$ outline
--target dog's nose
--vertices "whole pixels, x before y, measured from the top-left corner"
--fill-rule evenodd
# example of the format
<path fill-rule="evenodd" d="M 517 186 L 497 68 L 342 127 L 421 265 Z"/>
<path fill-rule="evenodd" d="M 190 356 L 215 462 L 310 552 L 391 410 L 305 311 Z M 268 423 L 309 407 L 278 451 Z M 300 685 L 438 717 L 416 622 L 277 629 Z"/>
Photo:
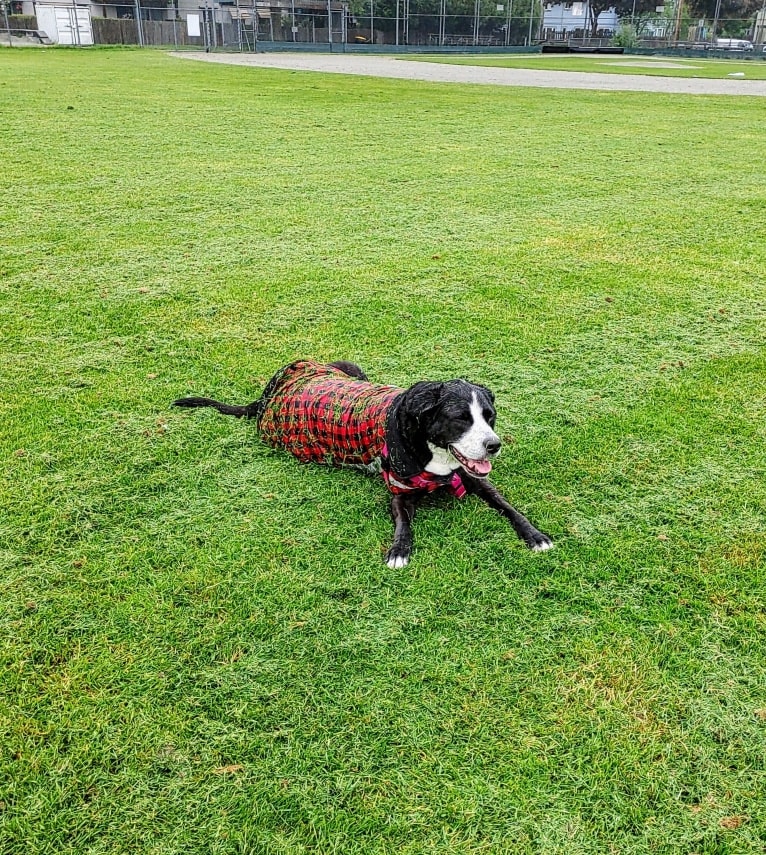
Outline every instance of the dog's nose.
<path fill-rule="evenodd" d="M 486 440 L 484 444 L 486 451 L 489 455 L 494 455 L 498 454 L 501 448 L 501 443 L 499 439 L 495 438 Z"/>

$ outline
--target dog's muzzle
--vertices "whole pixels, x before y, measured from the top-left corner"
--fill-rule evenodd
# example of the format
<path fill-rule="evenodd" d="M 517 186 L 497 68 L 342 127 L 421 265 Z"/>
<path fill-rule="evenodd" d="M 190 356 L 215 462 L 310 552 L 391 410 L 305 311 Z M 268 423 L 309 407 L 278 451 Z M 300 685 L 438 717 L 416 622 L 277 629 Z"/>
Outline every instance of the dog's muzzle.
<path fill-rule="evenodd" d="M 458 451 L 454 445 L 450 445 L 449 450 L 467 472 L 475 477 L 482 478 L 487 478 L 492 468 L 492 463 L 488 458 L 478 459 L 467 458 Z M 497 442 L 498 447 L 493 456 L 499 452 L 499 442 Z"/>

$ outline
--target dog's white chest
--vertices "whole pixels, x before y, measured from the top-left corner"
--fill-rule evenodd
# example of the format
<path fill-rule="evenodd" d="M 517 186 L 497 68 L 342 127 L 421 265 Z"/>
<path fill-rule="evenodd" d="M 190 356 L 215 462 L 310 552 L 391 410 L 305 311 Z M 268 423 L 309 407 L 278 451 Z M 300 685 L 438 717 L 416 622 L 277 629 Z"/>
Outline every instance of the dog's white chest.
<path fill-rule="evenodd" d="M 450 474 L 461 466 L 459 462 L 452 456 L 448 450 L 440 448 L 428 442 L 428 447 L 432 454 L 432 460 L 425 466 L 425 471 L 436 475 L 445 476 Z"/>

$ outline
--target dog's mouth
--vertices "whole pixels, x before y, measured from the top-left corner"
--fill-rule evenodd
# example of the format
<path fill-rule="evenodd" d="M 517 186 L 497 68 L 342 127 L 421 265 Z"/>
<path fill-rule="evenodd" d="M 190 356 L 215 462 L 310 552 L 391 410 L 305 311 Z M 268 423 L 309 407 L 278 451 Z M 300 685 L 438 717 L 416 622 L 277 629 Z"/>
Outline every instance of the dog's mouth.
<path fill-rule="evenodd" d="M 492 463 L 487 459 L 471 459 L 464 456 L 458 451 L 454 445 L 450 445 L 449 450 L 454 457 L 458 460 L 462 467 L 472 475 L 478 478 L 486 478 L 489 474 L 492 468 Z"/>

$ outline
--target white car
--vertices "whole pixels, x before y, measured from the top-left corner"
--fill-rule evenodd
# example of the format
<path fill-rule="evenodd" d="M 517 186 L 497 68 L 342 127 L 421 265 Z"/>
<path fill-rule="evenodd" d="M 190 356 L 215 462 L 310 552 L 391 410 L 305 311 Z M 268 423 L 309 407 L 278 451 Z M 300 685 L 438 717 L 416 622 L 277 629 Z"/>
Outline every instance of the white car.
<path fill-rule="evenodd" d="M 753 51 L 753 43 L 745 39 L 729 38 L 720 38 L 716 40 L 716 48 L 722 50 Z"/>

